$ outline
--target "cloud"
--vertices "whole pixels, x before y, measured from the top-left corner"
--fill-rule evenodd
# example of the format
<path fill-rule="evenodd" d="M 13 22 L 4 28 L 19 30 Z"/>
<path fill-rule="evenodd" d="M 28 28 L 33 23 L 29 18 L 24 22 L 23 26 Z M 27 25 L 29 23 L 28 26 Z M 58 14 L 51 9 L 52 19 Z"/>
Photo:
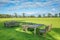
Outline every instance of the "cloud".
<path fill-rule="evenodd" d="M 32 2 L 29 1 L 28 0 L 0 0 L 0 5 L 3 5 L 4 4 L 4 5 L 10 3 L 16 4 L 16 7 L 19 3 L 22 4 L 19 6 L 24 7 L 25 6 L 25 7 L 39 7 L 42 6 L 43 7 L 43 6 L 48 6 L 54 3 L 60 3 L 60 1 L 59 0 L 53 0 L 51 1 L 51 0 L 47 0 L 45 2 L 42 2 L 38 0 L 32 0 Z M 43 0 L 44 1 L 44 0 Z M 26 6 L 25 5 L 26 5 Z"/>
<path fill-rule="evenodd" d="M 35 14 L 35 12 L 23 12 L 30 15 L 32 14 Z"/>
<path fill-rule="evenodd" d="M 10 3 L 16 4 L 15 5 L 11 7 L 7 7 L 7 10 L 10 11 L 18 10 L 23 9 L 24 10 L 30 8 L 32 9 L 33 7 L 34 9 L 40 7 L 38 8 L 43 7 L 41 8 L 47 7 L 51 8 L 51 5 L 55 3 L 60 3 L 60 1 L 58 0 L 47 0 L 44 2 L 42 2 L 38 0 L 33 0 L 32 2 L 27 0 L 0 0 L 0 6 L 3 6 Z M 28 14 L 34 14 L 34 12 L 28 12 Z M 52 10 L 54 11 L 56 9 L 53 8 Z"/>
<path fill-rule="evenodd" d="M 56 11 L 56 9 L 54 8 L 52 8 L 52 11 Z"/>
<path fill-rule="evenodd" d="M 52 8 L 51 11 L 53 13 L 59 13 L 56 11 L 59 11 L 55 8 Z"/>
<path fill-rule="evenodd" d="M 43 3 L 39 2 L 24 2 L 20 4 L 17 3 L 15 7 L 14 5 L 12 8 L 9 9 L 15 10 L 28 8 L 33 8 L 44 7 L 50 6 L 52 3 L 53 5 L 52 1 L 47 2 Z"/>

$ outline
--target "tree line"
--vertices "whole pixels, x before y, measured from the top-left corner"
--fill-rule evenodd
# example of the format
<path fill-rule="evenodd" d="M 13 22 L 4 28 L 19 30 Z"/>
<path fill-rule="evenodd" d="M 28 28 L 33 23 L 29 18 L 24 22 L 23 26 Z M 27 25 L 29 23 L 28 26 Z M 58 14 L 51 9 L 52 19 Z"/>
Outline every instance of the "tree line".
<path fill-rule="evenodd" d="M 31 18 L 29 17 L 33 18 L 37 17 L 35 18 L 42 18 L 40 17 L 44 18 L 48 18 L 53 17 L 51 18 L 56 17 L 60 17 L 60 12 L 58 15 L 57 13 L 53 15 L 50 13 L 46 14 L 48 15 L 44 14 L 42 15 L 40 14 L 37 16 L 32 15 L 28 16 L 25 15 L 25 13 L 22 13 L 22 15 L 18 15 L 17 13 L 14 13 L 14 15 L 6 14 L 0 14 L 0 18 Z"/>

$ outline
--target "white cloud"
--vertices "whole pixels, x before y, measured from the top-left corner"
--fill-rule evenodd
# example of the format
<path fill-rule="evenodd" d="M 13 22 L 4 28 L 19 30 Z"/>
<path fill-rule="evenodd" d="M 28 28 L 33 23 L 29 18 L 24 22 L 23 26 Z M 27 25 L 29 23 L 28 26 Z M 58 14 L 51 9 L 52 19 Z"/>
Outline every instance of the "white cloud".
<path fill-rule="evenodd" d="M 25 13 L 30 15 L 36 13 L 34 12 L 25 12 Z"/>
<path fill-rule="evenodd" d="M 54 8 L 52 8 L 52 11 L 56 11 L 56 9 Z"/>
<path fill-rule="evenodd" d="M 5 2 L 5 3 L 14 3 L 14 4 L 17 4 L 15 6 L 12 6 L 13 7 L 7 8 L 9 11 L 13 11 L 13 10 L 25 9 L 26 8 L 48 7 L 51 6 L 52 4 L 54 4 L 54 3 L 59 3 L 60 1 L 58 0 L 47 1 L 47 2 L 23 2 L 28 0 L 14 0 L 14 1 L 11 1 L 11 0 L 0 0 L 0 2 Z M 5 4 L 0 4 L 0 7 L 1 5 L 5 5 Z M 35 1 L 37 1 L 37 0 L 35 0 Z M 54 10 L 53 8 L 52 10 Z M 33 0 L 34 1 L 34 0 Z M 20 2 L 21 2 L 21 3 Z M 20 4 L 19 4 L 20 3 Z"/>
<path fill-rule="evenodd" d="M 22 8 L 20 9 L 31 8 L 43 7 L 48 6 L 52 4 L 51 0 L 50 2 L 41 3 L 39 2 L 26 2 L 22 3 L 19 5 L 18 6 L 18 2 L 16 6 L 14 6 L 8 10 L 13 9 L 11 10 L 16 10 Z"/>
<path fill-rule="evenodd" d="M 56 8 L 52 8 L 51 11 L 52 13 L 56 13 L 57 11 L 57 9 Z"/>
<path fill-rule="evenodd" d="M 49 1 L 48 0 L 46 2 L 36 2 L 40 0 L 33 0 L 33 2 L 24 2 L 28 0 L 13 0 L 13 1 L 12 0 L 0 0 L 0 2 L 4 2 L 4 3 L 13 3 L 15 4 L 18 5 L 18 3 L 20 3 L 21 2 L 21 6 L 23 7 L 24 5 L 25 7 L 38 7 L 38 6 L 42 6 L 43 7 L 43 6 L 48 6 L 50 5 L 57 2 L 60 2 L 59 0 L 53 0 L 51 1 L 50 0 Z M 34 1 L 36 1 L 35 3 Z M 26 6 L 25 5 L 26 5 Z"/>

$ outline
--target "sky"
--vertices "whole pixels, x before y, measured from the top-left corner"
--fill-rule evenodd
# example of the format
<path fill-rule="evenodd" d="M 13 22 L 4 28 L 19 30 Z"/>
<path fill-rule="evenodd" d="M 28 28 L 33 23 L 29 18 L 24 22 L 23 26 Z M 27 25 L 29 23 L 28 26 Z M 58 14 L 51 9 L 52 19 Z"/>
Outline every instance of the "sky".
<path fill-rule="evenodd" d="M 0 14 L 12 14 L 17 13 L 18 15 L 22 15 L 22 13 L 25 13 L 27 15 L 37 15 L 42 14 L 40 15 L 45 14 L 46 14 L 50 13 L 54 15 L 56 12 L 57 14 L 60 13 L 60 0 L 0 0 Z"/>

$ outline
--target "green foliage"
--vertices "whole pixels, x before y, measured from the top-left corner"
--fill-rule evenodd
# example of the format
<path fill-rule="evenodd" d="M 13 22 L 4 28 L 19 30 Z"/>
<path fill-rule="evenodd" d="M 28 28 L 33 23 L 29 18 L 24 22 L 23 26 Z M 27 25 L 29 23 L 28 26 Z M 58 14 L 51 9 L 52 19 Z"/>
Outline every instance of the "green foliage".
<path fill-rule="evenodd" d="M 6 17 L 11 18 L 12 16 L 8 14 L 0 14 L 0 18 L 8 18 Z"/>
<path fill-rule="evenodd" d="M 23 13 L 23 17 L 25 17 L 25 13 Z"/>
<path fill-rule="evenodd" d="M 49 17 L 52 17 L 52 14 L 50 13 L 49 12 L 47 16 Z"/>
<path fill-rule="evenodd" d="M 25 15 L 25 13 L 22 13 L 22 15 L 18 15 L 17 13 L 14 13 L 14 15 L 6 14 L 0 14 L 0 18 L 38 18 L 42 17 L 42 15 L 41 14 L 34 16 L 36 15 Z M 43 14 L 43 19 L 44 18 L 48 18 L 52 17 L 52 18 L 56 17 L 60 17 L 60 12 L 58 15 L 57 13 L 53 15 L 51 14 L 53 13 L 49 13 L 46 15 L 47 14 Z"/>
<path fill-rule="evenodd" d="M 41 17 L 41 15 L 38 15 L 38 17 Z"/>
<path fill-rule="evenodd" d="M 36 16 L 32 15 L 28 17 L 33 18 Z"/>
<path fill-rule="evenodd" d="M 60 14 L 59 12 L 59 16 L 60 18 Z"/>
<path fill-rule="evenodd" d="M 46 17 L 44 13 L 43 16 L 44 17 Z"/>
<path fill-rule="evenodd" d="M 58 17 L 58 13 L 57 15 L 56 13 L 54 17 Z"/>
<path fill-rule="evenodd" d="M 17 13 L 14 13 L 16 18 L 18 17 Z"/>

